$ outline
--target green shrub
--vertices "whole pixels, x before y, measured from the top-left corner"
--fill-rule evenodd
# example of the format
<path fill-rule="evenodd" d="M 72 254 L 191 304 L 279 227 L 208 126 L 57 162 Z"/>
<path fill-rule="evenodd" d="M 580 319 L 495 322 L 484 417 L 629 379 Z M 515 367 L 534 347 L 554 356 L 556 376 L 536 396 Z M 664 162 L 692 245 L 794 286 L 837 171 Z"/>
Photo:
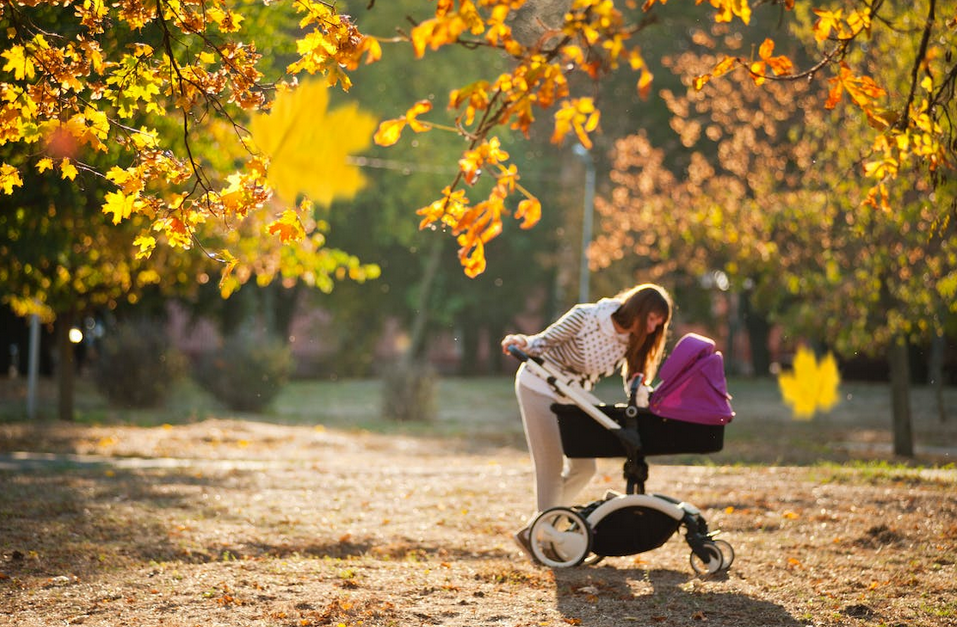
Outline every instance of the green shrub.
<path fill-rule="evenodd" d="M 104 337 L 99 346 L 92 370 L 94 382 L 99 391 L 114 405 L 139 408 L 160 406 L 184 371 L 185 357 L 171 345 L 161 324 L 148 321 L 122 323 Z"/>
<path fill-rule="evenodd" d="M 205 355 L 199 360 L 195 373 L 197 382 L 228 408 L 239 411 L 257 412 L 267 407 L 287 382 L 293 366 L 291 350 L 286 344 L 276 338 L 264 338 L 241 332 L 226 339 L 221 348 Z"/>

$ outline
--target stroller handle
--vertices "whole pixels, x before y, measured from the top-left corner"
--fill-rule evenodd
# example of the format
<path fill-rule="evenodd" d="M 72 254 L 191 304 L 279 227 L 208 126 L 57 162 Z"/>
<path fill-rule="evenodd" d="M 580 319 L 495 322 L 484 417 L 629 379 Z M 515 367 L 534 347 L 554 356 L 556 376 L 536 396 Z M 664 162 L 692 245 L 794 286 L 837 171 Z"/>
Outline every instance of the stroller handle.
<path fill-rule="evenodd" d="M 508 346 L 507 351 L 508 349 L 509 354 L 520 361 L 524 362 L 529 359 L 529 355 L 519 348 L 513 344 L 513 345 Z"/>
<path fill-rule="evenodd" d="M 507 350 L 515 358 L 523 362 L 532 361 L 541 365 L 544 360 L 540 357 L 529 356 L 526 352 L 514 345 L 510 345 Z"/>

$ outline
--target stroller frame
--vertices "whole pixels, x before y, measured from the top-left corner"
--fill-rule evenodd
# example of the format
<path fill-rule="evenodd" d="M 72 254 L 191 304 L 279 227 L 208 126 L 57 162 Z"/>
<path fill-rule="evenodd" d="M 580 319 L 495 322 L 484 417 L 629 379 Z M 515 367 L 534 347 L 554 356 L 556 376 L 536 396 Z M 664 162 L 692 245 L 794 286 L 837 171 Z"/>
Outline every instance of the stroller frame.
<path fill-rule="evenodd" d="M 535 374 L 541 377 L 562 396 L 573 402 L 575 411 L 581 411 L 614 436 L 619 446 L 589 454 L 587 442 L 580 451 L 569 453 L 565 440 L 565 426 L 559 421 L 567 457 L 624 457 L 623 476 L 626 481 L 626 494 L 608 490 L 603 498 L 585 505 L 551 508 L 539 514 L 529 527 L 529 545 L 534 558 L 543 565 L 559 568 L 596 564 L 607 556 L 635 555 L 660 547 L 680 529 L 684 528 L 684 537 L 691 550 L 689 558 L 693 570 L 700 576 L 727 570 L 735 558 L 731 544 L 715 537 L 721 532 L 710 530 L 699 509 L 693 505 L 665 495 L 644 493 L 649 468 L 644 456 L 655 452 L 643 443 L 638 422 L 657 418 L 651 411 L 636 405 L 637 380 L 632 388 L 629 402 L 625 407 L 603 405 L 592 394 L 565 384 L 543 359 L 530 356 L 513 345 L 508 351 Z M 566 405 L 552 405 L 559 419 Z M 679 423 L 684 428 L 695 429 L 697 425 Z"/>

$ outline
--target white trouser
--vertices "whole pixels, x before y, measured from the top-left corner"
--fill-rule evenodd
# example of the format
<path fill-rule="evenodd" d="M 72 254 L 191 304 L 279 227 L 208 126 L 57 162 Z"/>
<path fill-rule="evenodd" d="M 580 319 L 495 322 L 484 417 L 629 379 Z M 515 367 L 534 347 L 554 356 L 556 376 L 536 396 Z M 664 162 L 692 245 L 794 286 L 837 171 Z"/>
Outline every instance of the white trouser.
<path fill-rule="evenodd" d="M 597 465 L 595 459 L 564 458 L 557 419 L 550 406 L 555 402 L 554 398 L 531 389 L 516 381 L 515 389 L 520 408 L 528 446 L 535 473 L 535 490 L 538 513 L 552 507 L 574 505 L 573 499 L 588 483 L 595 473 Z"/>

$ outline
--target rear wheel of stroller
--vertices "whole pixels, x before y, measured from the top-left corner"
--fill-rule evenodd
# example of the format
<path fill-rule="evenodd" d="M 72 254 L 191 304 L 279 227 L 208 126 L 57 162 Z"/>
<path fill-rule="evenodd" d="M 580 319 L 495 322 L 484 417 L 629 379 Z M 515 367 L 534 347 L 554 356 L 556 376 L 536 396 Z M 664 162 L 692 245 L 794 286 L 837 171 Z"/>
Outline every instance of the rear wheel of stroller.
<path fill-rule="evenodd" d="M 723 568 L 724 560 L 721 549 L 712 541 L 707 541 L 702 545 L 702 549 L 707 556 L 706 562 L 693 551 L 690 555 L 690 563 L 694 571 L 699 575 L 712 574 L 717 572 Z"/>
<path fill-rule="evenodd" d="M 592 540 L 592 532 L 584 518 L 572 509 L 557 507 L 545 511 L 536 518 L 531 527 L 529 537 L 531 550 L 535 558 L 544 565 L 559 568 L 576 566 L 582 563 L 589 554 Z"/>
<path fill-rule="evenodd" d="M 726 570 L 730 568 L 735 558 L 735 553 L 731 544 L 724 540 L 720 539 L 717 539 L 712 541 L 718 548 L 722 555 L 722 564 L 720 568 L 722 570 Z"/>

